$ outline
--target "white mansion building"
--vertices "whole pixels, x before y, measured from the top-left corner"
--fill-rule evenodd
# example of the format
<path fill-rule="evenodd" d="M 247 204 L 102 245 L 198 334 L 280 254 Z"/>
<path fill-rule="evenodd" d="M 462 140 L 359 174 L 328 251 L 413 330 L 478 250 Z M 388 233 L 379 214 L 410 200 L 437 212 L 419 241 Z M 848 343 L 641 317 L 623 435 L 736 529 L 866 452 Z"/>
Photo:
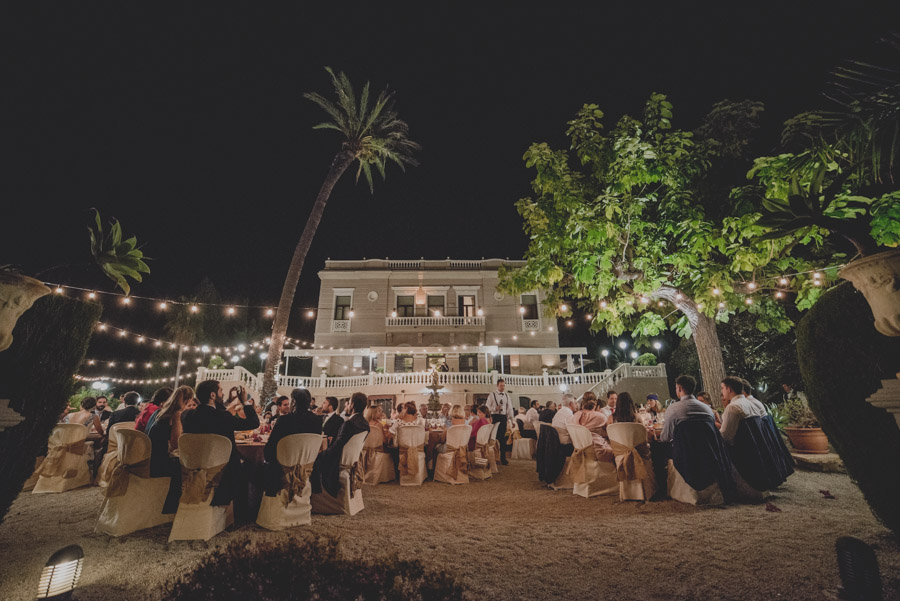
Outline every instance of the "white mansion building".
<path fill-rule="evenodd" d="M 311 377 L 280 376 L 279 392 L 303 385 L 316 397 L 333 396 L 344 398 L 359 390 L 379 400 L 424 402 L 428 397 L 432 369 L 438 367 L 442 400 L 466 405 L 495 389 L 497 379 L 503 377 L 513 398 L 525 405 L 532 399 L 557 400 L 564 391 L 579 395 L 592 388 L 600 395 L 610 389 L 628 389 L 639 403 L 650 392 L 667 395 L 665 365 L 646 367 L 622 365 L 614 371 L 583 373 L 584 347 L 560 347 L 556 319 L 543 317 L 544 292 L 537 291 L 511 296 L 498 291 L 498 268 L 523 264 L 517 260 L 402 260 L 372 259 L 346 261 L 328 260 L 319 275 L 321 282 L 313 348 L 285 350 L 284 363 L 311 361 Z M 260 378 L 239 367 L 233 370 L 203 370 L 203 376 L 228 381 L 239 380 L 258 391 Z"/>

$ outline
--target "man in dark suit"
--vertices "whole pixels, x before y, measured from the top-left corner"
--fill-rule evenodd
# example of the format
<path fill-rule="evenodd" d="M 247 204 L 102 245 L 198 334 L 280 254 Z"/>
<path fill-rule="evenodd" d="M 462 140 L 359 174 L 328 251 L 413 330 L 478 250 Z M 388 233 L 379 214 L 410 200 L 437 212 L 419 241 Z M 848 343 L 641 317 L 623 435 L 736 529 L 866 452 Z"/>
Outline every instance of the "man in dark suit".
<path fill-rule="evenodd" d="M 271 433 L 264 449 L 265 465 L 265 491 L 268 496 L 276 496 L 281 487 L 283 472 L 281 467 L 277 460 L 277 448 L 279 441 L 287 436 L 298 434 L 322 434 L 322 417 L 313 413 L 309 410 L 311 396 L 308 390 L 296 388 L 292 391 L 290 399 L 292 411 L 279 417 Z"/>
<path fill-rule="evenodd" d="M 246 391 L 242 386 L 238 390 L 238 399 L 243 406 L 245 418 L 234 415 L 223 409 L 224 403 L 224 395 L 220 383 L 215 380 L 207 380 L 200 383 L 196 389 L 197 400 L 201 403 L 197 408 L 185 411 L 181 416 L 184 433 L 207 434 L 218 434 L 230 440 L 232 446 L 231 455 L 219 486 L 214 494 L 211 504 L 215 506 L 226 505 L 233 500 L 235 505 L 234 509 L 236 523 L 241 523 L 253 519 L 248 515 L 247 498 L 248 480 L 235 445 L 234 431 L 252 430 L 259 427 L 259 420 L 253 399 L 248 397 Z"/>
<path fill-rule="evenodd" d="M 338 495 L 340 488 L 339 476 L 341 459 L 344 447 L 354 435 L 369 431 L 369 426 L 363 415 L 368 403 L 367 397 L 364 393 L 358 392 L 352 395 L 350 402 L 350 417 L 342 423 L 341 427 L 331 445 L 316 458 L 311 480 L 314 494 L 320 492 L 323 488 L 334 497 Z"/>
<path fill-rule="evenodd" d="M 344 422 L 343 418 L 337 413 L 338 400 L 334 397 L 327 397 L 323 403 L 322 407 L 323 417 L 322 426 L 323 432 L 329 439 L 329 444 L 331 444 Z"/>
<path fill-rule="evenodd" d="M 141 398 L 139 394 L 133 390 L 124 395 L 123 400 L 123 406 L 111 414 L 107 426 L 107 433 L 113 425 L 119 423 L 135 421 L 138 416 L 139 411 L 137 406 Z"/>

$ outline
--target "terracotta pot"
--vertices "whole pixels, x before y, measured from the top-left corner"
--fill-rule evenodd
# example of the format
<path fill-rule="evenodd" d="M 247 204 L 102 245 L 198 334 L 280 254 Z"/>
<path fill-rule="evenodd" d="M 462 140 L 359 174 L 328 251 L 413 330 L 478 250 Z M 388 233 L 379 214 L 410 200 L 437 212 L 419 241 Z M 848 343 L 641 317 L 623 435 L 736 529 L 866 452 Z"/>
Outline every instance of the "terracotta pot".
<path fill-rule="evenodd" d="M 14 273 L 0 271 L 0 351 L 6 350 L 11 344 L 13 340 L 12 332 L 20 316 L 31 307 L 35 300 L 50 293 L 50 289 L 39 281 L 33 278 Z"/>
<path fill-rule="evenodd" d="M 840 276 L 850 281 L 865 297 L 875 317 L 875 327 L 880 333 L 893 337 L 900 336 L 900 247 L 853 261 L 841 270 Z"/>
<path fill-rule="evenodd" d="M 809 428 L 785 427 L 784 431 L 787 435 L 792 445 L 798 452 L 814 454 L 825 454 L 829 452 L 829 444 L 826 436 L 821 428 Z"/>

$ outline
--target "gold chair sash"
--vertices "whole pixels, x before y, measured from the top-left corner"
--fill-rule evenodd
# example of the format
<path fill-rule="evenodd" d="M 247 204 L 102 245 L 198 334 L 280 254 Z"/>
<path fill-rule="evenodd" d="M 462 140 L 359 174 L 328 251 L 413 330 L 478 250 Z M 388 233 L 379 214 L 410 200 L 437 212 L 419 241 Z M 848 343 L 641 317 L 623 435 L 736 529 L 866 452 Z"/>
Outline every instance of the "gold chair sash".
<path fill-rule="evenodd" d="M 490 447 L 488 443 L 483 444 L 479 443 L 476 443 L 476 451 L 475 449 L 476 454 L 480 454 L 481 459 L 482 459 L 488 463 L 485 465 L 489 465 L 488 452 L 488 450 Z"/>
<path fill-rule="evenodd" d="M 303 493 L 313 469 L 314 461 L 306 464 L 297 464 L 293 466 L 282 466 L 283 474 L 283 485 L 282 490 L 286 492 L 284 503 L 285 509 L 289 506 L 295 496 L 299 496 Z"/>
<path fill-rule="evenodd" d="M 362 463 L 358 461 L 351 465 L 343 464 L 339 465 L 341 470 L 348 470 L 350 489 L 350 494 L 351 498 L 354 496 L 356 491 L 362 488 L 365 474 L 364 475 Z"/>
<path fill-rule="evenodd" d="M 569 462 L 567 473 L 571 475 L 574 483 L 586 483 L 589 481 L 587 471 L 589 464 L 596 461 L 594 450 L 592 445 L 584 448 L 574 450 Z"/>
<path fill-rule="evenodd" d="M 181 502 L 189 504 L 196 504 L 203 503 L 215 489 L 219 484 L 223 476 L 223 469 L 227 466 L 227 462 L 220 465 L 208 468 L 191 469 L 181 465 L 182 485 L 182 489 Z"/>
<path fill-rule="evenodd" d="M 636 447 L 630 447 L 611 440 L 610 445 L 615 457 L 617 477 L 617 481 L 643 480 L 650 477 L 647 471 L 644 460 L 650 458 L 650 451 L 649 446 L 646 442 L 638 444 Z"/>
<path fill-rule="evenodd" d="M 399 471 L 402 476 L 416 476 L 420 470 L 419 459 L 419 453 L 424 451 L 424 444 L 413 446 L 400 445 L 399 450 Z"/>
<path fill-rule="evenodd" d="M 145 479 L 150 477 L 150 457 L 134 464 L 125 464 L 118 462 L 109 477 L 107 490 L 106 494 L 107 498 L 116 497 L 124 495 L 127 491 L 130 479 L 130 475 Z"/>
<path fill-rule="evenodd" d="M 74 478 L 78 472 L 77 468 L 67 469 L 63 469 L 63 461 L 67 453 L 80 456 L 85 454 L 87 448 L 85 439 L 72 443 L 55 446 L 49 449 L 46 458 L 36 471 L 37 474 L 44 477 L 53 477 Z"/>
<path fill-rule="evenodd" d="M 377 454 L 381 451 L 380 446 L 371 446 L 369 447 L 364 447 L 362 454 L 361 461 L 363 465 L 363 472 L 367 474 L 374 469 Z"/>
<path fill-rule="evenodd" d="M 466 476 L 468 475 L 468 450 L 466 445 L 458 447 L 447 446 L 446 452 L 452 453 L 452 461 L 449 469 L 449 473 L 452 479 L 457 479 L 460 473 Z"/>
<path fill-rule="evenodd" d="M 499 448 L 499 440 L 491 438 L 486 446 L 488 450 L 493 454 L 493 458 L 495 464 L 500 457 Z M 487 453 L 484 457 L 488 458 Z"/>

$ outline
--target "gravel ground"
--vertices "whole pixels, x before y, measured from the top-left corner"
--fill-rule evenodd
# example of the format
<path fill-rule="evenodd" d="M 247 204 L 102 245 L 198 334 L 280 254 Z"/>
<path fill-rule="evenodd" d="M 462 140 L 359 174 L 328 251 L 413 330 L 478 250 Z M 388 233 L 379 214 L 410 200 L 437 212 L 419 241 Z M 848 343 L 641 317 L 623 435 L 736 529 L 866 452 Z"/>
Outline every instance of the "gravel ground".
<path fill-rule="evenodd" d="M 365 510 L 356 516 L 313 516 L 313 524 L 304 530 L 340 536 L 347 551 L 367 555 L 392 552 L 440 566 L 459 576 L 470 590 L 472 599 L 611 599 L 620 600 L 705 599 L 823 599 L 823 590 L 835 590 L 839 583 L 833 543 L 838 536 L 853 535 L 873 545 L 880 561 L 886 599 L 900 599 L 900 544 L 871 514 L 857 487 L 844 475 L 798 471 L 772 500 L 781 512 L 767 512 L 764 505 L 736 505 L 723 508 L 696 508 L 671 501 L 643 504 L 604 497 L 586 499 L 540 486 L 532 462 L 515 461 L 491 480 L 455 487 L 428 481 L 419 489 L 392 484 L 364 487 Z M 33 600 L 39 571 L 53 551 L 73 542 L 83 546 L 87 561 L 76 598 L 80 601 L 154 599 L 167 579 L 190 569 L 210 549 L 235 539 L 273 539 L 292 535 L 291 531 L 271 533 L 252 525 L 225 532 L 208 542 L 167 543 L 168 525 L 117 538 L 92 533 L 103 492 L 93 487 L 61 494 L 20 495 L 0 528 L 0 600 Z M 819 490 L 828 489 L 836 499 L 825 499 Z"/>

